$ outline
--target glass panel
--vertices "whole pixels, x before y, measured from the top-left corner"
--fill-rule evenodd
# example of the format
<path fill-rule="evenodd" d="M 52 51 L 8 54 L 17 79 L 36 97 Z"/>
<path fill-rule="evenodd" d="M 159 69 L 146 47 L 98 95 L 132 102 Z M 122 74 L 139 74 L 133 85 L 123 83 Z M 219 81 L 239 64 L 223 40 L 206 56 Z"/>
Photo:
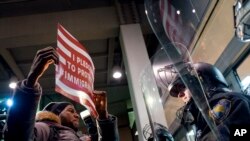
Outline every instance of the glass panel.
<path fill-rule="evenodd" d="M 250 55 L 248 55 L 245 60 L 241 63 L 237 69 L 238 70 L 236 70 L 241 82 L 242 89 L 246 95 L 247 94 L 250 95 Z"/>

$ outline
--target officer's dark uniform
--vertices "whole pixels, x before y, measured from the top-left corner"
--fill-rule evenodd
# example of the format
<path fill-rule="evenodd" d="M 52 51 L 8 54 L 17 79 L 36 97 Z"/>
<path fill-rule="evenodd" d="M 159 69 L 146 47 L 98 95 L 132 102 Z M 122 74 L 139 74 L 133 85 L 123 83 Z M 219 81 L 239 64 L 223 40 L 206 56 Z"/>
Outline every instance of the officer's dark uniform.
<path fill-rule="evenodd" d="M 213 118 L 217 127 L 220 137 L 221 140 L 225 141 L 229 141 L 230 139 L 230 134 L 234 134 L 230 132 L 230 128 L 234 125 L 249 125 L 250 127 L 250 100 L 249 96 L 243 95 L 242 93 L 230 92 L 223 90 L 219 90 L 209 99 L 209 103 L 211 107 L 212 111 L 208 111 L 211 118 Z M 194 102 L 190 102 L 186 107 L 192 114 L 194 118 L 193 124 L 195 124 L 197 130 L 196 131 L 196 137 L 198 141 L 209 140 L 207 141 L 212 141 L 216 140 L 214 135 L 212 133 L 205 120 L 195 105 Z"/>
<path fill-rule="evenodd" d="M 246 125 L 250 125 L 250 97 L 241 93 L 231 92 L 228 88 L 227 82 L 221 72 L 217 68 L 212 65 L 205 63 L 198 63 L 193 65 L 201 79 L 206 95 L 208 99 L 209 105 L 212 108 L 203 112 L 207 112 L 210 118 L 212 118 L 216 125 L 219 137 L 220 140 L 225 141 L 230 141 L 230 135 L 235 134 L 230 132 L 230 128 L 235 125 L 239 126 Z M 191 113 L 193 120 L 191 124 L 195 124 L 196 128 L 196 138 L 198 141 L 202 140 L 215 141 L 216 139 L 210 128 L 201 113 L 196 106 L 192 99 L 185 107 L 183 111 Z M 172 84 L 169 88 L 171 96 L 177 97 L 178 93 L 179 93 L 178 89 L 185 87 L 185 86 L 180 87 L 181 83 L 182 83 L 178 77 Z M 185 122 L 182 118 L 182 123 L 186 126 L 190 125 L 190 122 Z"/>

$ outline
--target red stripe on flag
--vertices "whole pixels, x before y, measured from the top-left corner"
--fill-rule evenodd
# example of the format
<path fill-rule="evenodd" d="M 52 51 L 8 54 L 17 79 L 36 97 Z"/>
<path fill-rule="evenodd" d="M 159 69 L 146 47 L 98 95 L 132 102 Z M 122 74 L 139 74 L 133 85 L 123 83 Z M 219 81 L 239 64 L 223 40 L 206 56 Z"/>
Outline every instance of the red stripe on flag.
<path fill-rule="evenodd" d="M 80 42 L 75 39 L 76 38 L 71 38 L 73 37 L 69 35 L 60 24 L 58 24 L 58 28 L 62 33 L 65 37 L 71 41 L 73 41 L 71 42 L 78 46 L 82 48 L 83 50 L 87 52 L 87 50 L 83 47 L 81 43 L 78 43 Z"/>
<path fill-rule="evenodd" d="M 170 3 L 173 1 L 169 0 L 160 0 L 159 2 L 159 6 L 161 18 L 164 29 L 167 36 L 171 42 L 176 42 L 180 43 L 184 45 L 188 48 L 189 47 L 193 37 L 194 37 L 195 31 L 195 29 L 191 25 L 187 23 L 183 23 L 182 16 L 185 14 L 177 14 L 177 10 L 180 10 L 180 12 L 186 12 L 181 10 L 185 10 L 183 9 L 177 9 Z"/>

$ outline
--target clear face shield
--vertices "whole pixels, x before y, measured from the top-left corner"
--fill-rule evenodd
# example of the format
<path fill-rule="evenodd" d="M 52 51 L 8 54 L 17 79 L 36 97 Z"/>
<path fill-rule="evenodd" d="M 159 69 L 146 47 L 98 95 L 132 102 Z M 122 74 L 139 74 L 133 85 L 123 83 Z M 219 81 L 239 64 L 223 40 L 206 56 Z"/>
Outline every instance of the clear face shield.
<path fill-rule="evenodd" d="M 215 125 L 215 122 L 209 114 L 210 108 L 207 97 L 198 74 L 194 68 L 189 52 L 193 40 L 196 36 L 200 21 L 199 16 L 205 11 L 197 11 L 191 1 L 185 1 L 185 2 L 178 0 L 174 1 L 162 0 L 145 0 L 145 10 L 152 28 L 159 41 L 162 48 L 151 58 L 151 62 L 142 72 L 140 78 L 140 83 L 149 117 L 150 123 L 143 129 L 144 137 L 148 140 L 162 141 L 173 140 L 186 140 L 190 141 L 195 140 L 201 133 L 197 132 L 196 127 L 194 123 L 197 122 L 197 116 L 202 117 L 203 123 L 208 129 L 215 140 L 221 140 L 218 130 Z M 194 111 L 189 111 L 190 108 Z M 190 14 L 193 14 L 190 18 Z"/>
<path fill-rule="evenodd" d="M 164 136 L 166 141 L 177 140 L 181 140 L 185 139 L 189 141 L 195 140 L 200 133 L 197 132 L 196 127 L 197 124 L 203 124 L 208 128 L 212 135 L 214 139 L 220 140 L 219 139 L 220 136 L 215 125 L 215 121 L 213 119 L 209 114 L 209 111 L 211 111 L 206 93 L 204 91 L 204 87 L 194 67 L 191 59 L 189 56 L 188 51 L 184 52 L 179 50 L 180 54 L 185 53 L 179 58 L 178 62 L 171 60 L 166 51 L 162 48 L 151 58 L 151 62 L 142 72 L 140 78 L 140 83 L 149 117 L 150 122 L 148 126 L 144 128 L 144 135 L 147 140 L 153 139 L 157 141 L 162 141 Z M 169 44 L 169 46 L 173 46 L 184 49 L 186 48 L 177 44 Z M 202 122 L 196 124 L 201 118 Z"/>

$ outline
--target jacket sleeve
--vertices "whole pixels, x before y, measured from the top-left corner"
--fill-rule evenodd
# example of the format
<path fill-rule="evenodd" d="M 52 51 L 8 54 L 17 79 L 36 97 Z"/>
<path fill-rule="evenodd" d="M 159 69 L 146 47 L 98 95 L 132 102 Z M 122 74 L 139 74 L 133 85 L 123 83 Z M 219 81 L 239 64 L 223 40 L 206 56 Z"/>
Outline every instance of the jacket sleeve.
<path fill-rule="evenodd" d="M 119 136 L 117 124 L 117 118 L 115 116 L 109 115 L 109 118 L 106 120 L 97 120 L 97 125 L 98 133 L 100 134 L 99 137 L 101 137 L 101 141 L 119 141 Z"/>
<path fill-rule="evenodd" d="M 233 126 L 237 125 L 239 126 L 250 125 L 250 119 L 249 121 L 250 113 L 250 107 L 249 100 L 243 97 L 236 97 L 231 99 L 231 108 L 229 113 L 225 120 L 220 124 L 219 129 L 222 136 L 222 137 L 226 138 L 230 137 L 230 128 Z"/>
<path fill-rule="evenodd" d="M 40 85 L 38 84 L 33 88 L 26 87 L 26 80 L 24 80 L 20 82 L 19 81 L 18 85 L 13 94 L 13 98 L 12 99 L 14 103 L 10 109 L 8 110 L 7 117 L 4 134 L 5 141 L 13 141 L 17 140 L 20 141 L 24 141 L 33 140 L 34 132 L 34 130 L 35 116 L 38 104 L 39 103 L 42 91 Z"/>
<path fill-rule="evenodd" d="M 246 125 L 250 125 L 250 119 L 249 121 L 250 113 L 250 104 L 249 99 L 248 99 L 242 94 L 239 93 L 235 94 L 227 94 L 229 95 L 225 97 L 230 104 L 228 105 L 230 106 L 224 106 L 222 117 L 220 120 L 217 120 L 217 127 L 220 137 L 221 138 L 226 141 L 229 141 L 230 139 L 230 129 L 231 127 L 236 125 L 241 126 Z M 210 139 L 211 141 L 211 138 Z"/>

